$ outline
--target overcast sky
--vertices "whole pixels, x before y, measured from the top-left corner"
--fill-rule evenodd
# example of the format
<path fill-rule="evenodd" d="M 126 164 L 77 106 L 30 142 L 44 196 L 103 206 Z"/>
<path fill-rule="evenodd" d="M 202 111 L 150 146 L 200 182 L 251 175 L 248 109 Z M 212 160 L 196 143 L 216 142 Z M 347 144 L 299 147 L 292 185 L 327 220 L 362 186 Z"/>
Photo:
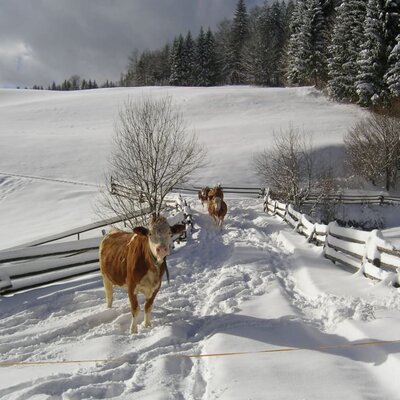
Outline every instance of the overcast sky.
<path fill-rule="evenodd" d="M 201 26 L 214 28 L 218 22 L 233 15 L 238 0 L 0 0 L 0 87 L 31 87 L 35 84 L 47 86 L 54 82 L 59 83 L 75 74 L 87 79 L 95 79 L 99 84 L 107 80 L 118 80 L 121 72 L 125 72 L 129 56 L 136 47 L 139 51 L 159 48 L 180 33 L 186 34 L 189 28 L 196 37 Z M 265 0 L 246 0 L 248 11 L 256 4 L 263 4 Z"/>

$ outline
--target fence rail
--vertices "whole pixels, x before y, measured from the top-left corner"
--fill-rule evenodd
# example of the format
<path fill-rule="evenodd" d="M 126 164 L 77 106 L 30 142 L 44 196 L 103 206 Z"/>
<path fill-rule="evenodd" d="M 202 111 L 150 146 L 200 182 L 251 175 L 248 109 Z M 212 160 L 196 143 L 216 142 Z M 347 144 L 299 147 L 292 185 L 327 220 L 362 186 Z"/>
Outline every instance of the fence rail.
<path fill-rule="evenodd" d="M 326 201 L 335 202 L 343 204 L 361 204 L 380 205 L 389 204 L 387 205 L 396 204 L 400 204 L 400 197 L 381 194 L 347 194 L 343 193 L 333 194 L 327 195 L 322 198 L 316 194 L 312 193 L 308 195 L 304 202 L 305 205 L 320 203 L 322 201 Z M 274 193 L 269 191 L 271 198 L 274 198 Z"/>
<path fill-rule="evenodd" d="M 29 243 L 25 245 L 1 251 L 0 256 L 0 294 L 3 295 L 43 285 L 93 272 L 99 271 L 98 259 L 98 252 L 101 236 L 89 239 L 71 241 L 60 243 L 50 243 L 52 242 L 79 234 L 124 221 L 120 218 L 112 218 L 88 225 L 35 241 Z M 180 196 L 176 204 L 176 214 L 167 218 L 170 224 L 185 223 L 187 228 L 183 235 L 172 238 L 178 241 L 185 240 L 193 226 L 190 208 Z M 147 212 L 134 214 L 135 218 L 147 214 Z"/>
<path fill-rule="evenodd" d="M 110 192 L 111 194 L 124 197 L 135 198 L 140 202 L 145 202 L 144 195 L 133 190 L 127 186 L 117 181 L 113 178 L 111 178 L 110 187 Z M 221 185 L 225 193 L 230 194 L 238 194 L 254 196 L 258 198 L 263 198 L 265 194 L 264 189 L 259 187 L 245 187 L 227 186 Z M 171 193 L 177 193 L 184 192 L 196 194 L 200 190 L 207 185 L 200 186 L 198 185 L 188 185 L 186 186 L 175 186 L 171 188 Z"/>
<path fill-rule="evenodd" d="M 335 222 L 331 222 L 327 225 L 315 223 L 311 217 L 296 211 L 292 205 L 280 202 L 271 198 L 268 190 L 264 200 L 264 211 L 274 215 L 278 216 L 293 227 L 295 231 L 307 237 L 307 240 L 316 244 L 324 246 L 324 256 L 335 263 L 340 263 L 355 270 L 359 270 L 366 276 L 393 284 L 395 286 L 400 286 L 400 251 L 383 238 L 381 231 L 375 230 L 369 232 L 348 228 L 341 227 Z"/>
<path fill-rule="evenodd" d="M 62 232 L 58 234 L 52 235 L 45 237 L 26 243 L 3 250 L 0 251 L 0 264 L 2 261 L 2 256 L 3 252 L 18 249 L 37 246 L 61 240 L 73 236 L 77 236 L 77 239 L 80 240 L 80 235 L 84 233 L 98 229 L 104 227 L 122 222 L 132 218 L 136 218 L 149 213 L 149 209 L 148 208 L 128 216 L 111 218 L 99 221 Z"/>

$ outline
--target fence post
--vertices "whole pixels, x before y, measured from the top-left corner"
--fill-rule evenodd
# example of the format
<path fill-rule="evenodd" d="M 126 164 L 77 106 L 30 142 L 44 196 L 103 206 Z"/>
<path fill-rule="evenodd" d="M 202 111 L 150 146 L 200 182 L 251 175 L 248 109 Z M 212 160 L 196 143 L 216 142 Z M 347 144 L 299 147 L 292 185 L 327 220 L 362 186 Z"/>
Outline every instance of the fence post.
<path fill-rule="evenodd" d="M 288 213 L 288 211 L 289 203 L 286 203 L 285 208 L 284 216 L 283 217 L 283 221 L 287 222 L 286 218 Z"/>
<path fill-rule="evenodd" d="M 264 212 L 268 212 L 268 208 L 269 198 L 270 189 L 268 188 L 267 187 L 266 193 L 264 197 Z M 265 189 L 264 190 L 265 192 Z"/>
<path fill-rule="evenodd" d="M 307 242 L 312 242 L 313 238 L 314 239 L 316 232 L 316 224 L 314 223 L 313 227 L 307 239 Z"/>
<path fill-rule="evenodd" d="M 368 262 L 370 259 L 372 264 L 378 268 L 381 268 L 381 254 L 378 248 L 377 243 L 378 240 L 383 240 L 382 234 L 379 230 L 375 229 L 375 230 L 371 231 L 370 235 L 366 241 L 364 253 L 362 261 L 363 264 Z"/>
<path fill-rule="evenodd" d="M 337 225 L 337 224 L 334 220 L 333 222 L 329 222 L 326 229 L 326 234 L 324 243 L 323 248 L 324 253 L 325 255 L 325 251 L 326 247 L 329 247 L 328 241 L 329 241 L 330 230 L 331 224 L 333 224 Z"/>

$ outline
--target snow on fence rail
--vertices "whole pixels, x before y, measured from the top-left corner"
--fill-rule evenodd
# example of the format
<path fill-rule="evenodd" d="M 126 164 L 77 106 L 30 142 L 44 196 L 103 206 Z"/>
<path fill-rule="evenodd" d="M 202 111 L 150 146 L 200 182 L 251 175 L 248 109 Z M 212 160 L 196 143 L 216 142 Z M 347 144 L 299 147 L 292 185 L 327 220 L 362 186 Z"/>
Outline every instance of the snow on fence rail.
<path fill-rule="evenodd" d="M 267 191 L 264 200 L 264 211 L 273 215 L 277 215 L 290 225 L 294 227 L 295 231 L 306 236 L 308 241 L 324 246 L 324 256 L 335 263 L 337 262 L 352 268 L 358 270 L 366 276 L 390 283 L 396 286 L 400 286 L 400 250 L 396 249 L 393 245 L 385 240 L 379 230 L 374 230 L 370 232 L 347 228 L 340 227 L 336 222 L 331 222 L 327 225 L 315 223 L 310 216 L 301 213 L 295 210 L 291 204 L 286 204 L 272 199 Z"/>
<path fill-rule="evenodd" d="M 43 285 L 97 271 L 99 270 L 98 248 L 102 237 L 58 243 L 50 243 L 64 238 L 124 221 L 120 218 L 112 218 L 46 238 L 29 243 L 23 247 L 19 246 L 15 248 L 0 251 L 0 294 L 6 294 Z M 175 206 L 175 215 L 168 217 L 169 224 L 182 223 L 186 224 L 187 228 L 183 235 L 175 236 L 172 240 L 181 241 L 186 239 L 193 225 L 190 207 L 180 195 Z M 133 215 L 137 217 L 148 213 L 147 211 Z"/>

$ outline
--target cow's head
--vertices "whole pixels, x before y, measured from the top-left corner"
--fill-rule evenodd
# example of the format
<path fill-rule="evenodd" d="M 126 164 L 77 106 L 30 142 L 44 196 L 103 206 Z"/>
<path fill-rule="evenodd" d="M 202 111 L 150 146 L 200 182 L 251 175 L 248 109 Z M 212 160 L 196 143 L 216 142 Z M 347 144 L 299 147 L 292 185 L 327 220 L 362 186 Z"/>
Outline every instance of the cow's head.
<path fill-rule="evenodd" d="M 148 237 L 150 250 L 154 257 L 157 261 L 157 263 L 161 264 L 166 256 L 169 255 L 169 246 L 173 235 L 181 233 L 185 230 L 185 225 L 181 224 L 176 224 L 171 227 L 165 217 L 158 216 L 151 219 L 149 223 L 148 228 L 142 227 L 135 227 L 133 231 L 137 234 Z"/>
<path fill-rule="evenodd" d="M 208 202 L 212 204 L 217 212 L 218 210 L 219 212 L 223 198 L 223 192 L 221 187 L 219 186 L 217 186 L 209 190 L 208 195 Z"/>
<path fill-rule="evenodd" d="M 203 198 L 207 199 L 209 191 L 210 191 L 210 189 L 207 185 L 206 187 L 202 188 L 202 190 L 201 190 Z"/>

